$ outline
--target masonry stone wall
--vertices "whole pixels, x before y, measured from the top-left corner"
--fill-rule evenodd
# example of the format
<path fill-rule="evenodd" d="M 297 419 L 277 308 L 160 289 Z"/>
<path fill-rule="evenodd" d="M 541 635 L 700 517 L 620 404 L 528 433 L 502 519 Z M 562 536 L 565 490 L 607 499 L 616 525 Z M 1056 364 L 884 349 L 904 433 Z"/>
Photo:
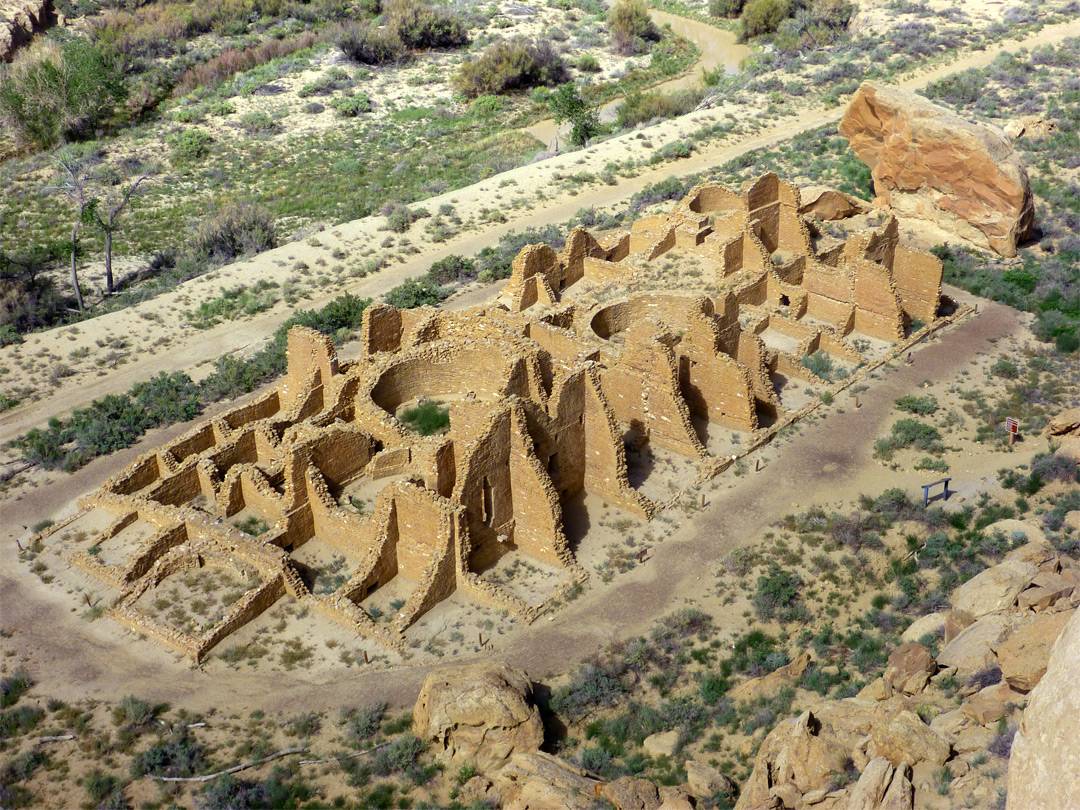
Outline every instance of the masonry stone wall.
<path fill-rule="evenodd" d="M 781 372 L 825 387 L 800 361 L 819 349 L 851 365 L 862 362 L 852 331 L 901 343 L 911 322 L 936 323 L 942 264 L 932 257 L 899 244 L 895 222 L 851 236 L 845 244 L 817 253 L 799 213 L 799 189 L 767 174 L 737 192 L 710 183 L 697 186 L 667 214 L 639 219 L 631 228 L 597 237 L 582 228 L 571 232 L 560 254 L 543 245 L 526 246 L 515 259 L 510 278 L 496 302 L 461 312 L 371 305 L 364 313 L 358 359 L 341 362 L 330 338 L 300 326 L 290 330 L 287 346 L 288 372 L 276 391 L 203 423 L 112 478 L 79 505 L 116 515 L 99 540 L 118 544 L 133 521 L 147 521 L 156 531 L 112 566 L 83 551 L 69 555 L 71 563 L 119 591 L 107 612 L 118 621 L 197 659 L 283 597 L 366 639 L 400 650 L 414 622 L 455 591 L 529 620 L 586 576 L 566 541 L 563 505 L 583 492 L 648 520 L 676 499 L 656 503 L 630 484 L 625 443 L 647 442 L 692 461 L 699 481 L 725 470 L 732 460 L 711 458 L 692 419 L 748 434 L 746 453 L 813 406 L 788 413 L 770 375 Z M 258 573 L 262 583 L 241 598 L 222 621 L 198 636 L 187 635 L 139 612 L 138 598 L 170 575 L 208 563 Z M 562 574 L 560 584 L 534 605 L 513 596 L 487 574 L 492 566 L 509 554 L 521 555 Z M 347 558 L 347 579 L 332 594 L 311 594 L 301 578 L 292 554 L 317 540 Z M 420 437 L 396 416 L 401 405 L 426 398 L 446 401 L 451 425 L 442 435 Z M 405 603 L 388 624 L 377 624 L 363 607 L 369 595 L 392 582 L 408 591 Z M 715 272 L 700 283 L 668 279 L 656 258 L 686 254 Z M 359 514 L 337 503 L 352 486 L 378 491 L 371 514 Z M 255 538 L 241 532 L 227 520 L 246 510 L 264 519 L 271 528 Z M 770 349 L 759 335 L 770 328 L 794 340 L 795 350 Z M 760 429 L 758 411 L 774 417 L 774 427 Z"/>

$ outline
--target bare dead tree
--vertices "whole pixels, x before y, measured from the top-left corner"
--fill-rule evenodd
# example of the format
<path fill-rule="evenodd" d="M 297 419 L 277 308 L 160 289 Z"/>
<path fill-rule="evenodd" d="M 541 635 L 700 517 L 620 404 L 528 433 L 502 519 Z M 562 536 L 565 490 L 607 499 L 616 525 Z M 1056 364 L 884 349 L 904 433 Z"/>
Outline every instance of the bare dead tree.
<path fill-rule="evenodd" d="M 103 201 L 95 198 L 88 203 L 87 210 L 93 222 L 104 233 L 104 255 L 107 292 L 111 294 L 114 290 L 114 279 L 112 265 L 112 248 L 113 234 L 120 229 L 119 218 L 142 184 L 152 176 L 152 170 L 147 170 L 137 177 L 120 194 L 106 197 Z"/>
<path fill-rule="evenodd" d="M 87 216 L 87 211 L 92 201 L 87 191 L 88 171 L 92 161 L 77 155 L 65 146 L 53 154 L 53 161 L 57 171 L 56 183 L 47 190 L 63 194 L 71 201 L 76 210 L 71 236 L 71 276 L 79 312 L 84 311 L 84 304 L 78 276 L 78 241 L 79 231 Z"/>

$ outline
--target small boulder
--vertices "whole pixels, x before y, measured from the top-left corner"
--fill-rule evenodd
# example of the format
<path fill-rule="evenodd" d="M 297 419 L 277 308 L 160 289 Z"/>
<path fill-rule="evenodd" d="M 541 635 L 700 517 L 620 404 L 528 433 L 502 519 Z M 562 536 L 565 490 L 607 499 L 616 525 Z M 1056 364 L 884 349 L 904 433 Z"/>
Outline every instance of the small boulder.
<path fill-rule="evenodd" d="M 1012 697 L 1012 692 L 1006 685 L 999 683 L 985 688 L 965 700 L 960 709 L 964 716 L 971 718 L 974 722 L 982 726 L 987 726 L 997 722 L 1000 718 L 1006 716 L 1009 711 L 1008 704 Z"/>
<path fill-rule="evenodd" d="M 988 614 L 1009 610 L 1015 607 L 1020 593 L 1030 585 L 1040 570 L 1035 565 L 1029 562 L 1014 559 L 1007 560 L 980 573 L 957 588 L 952 597 L 954 608 L 968 613 L 977 619 Z"/>
<path fill-rule="evenodd" d="M 998 662 L 1005 680 L 1012 688 L 1026 692 L 1032 690 L 1046 672 L 1047 664 L 1054 644 L 1072 615 L 1072 611 L 1040 616 L 1022 630 L 1009 637 L 997 650 Z"/>
<path fill-rule="evenodd" d="M 650 735 L 644 739 L 643 744 L 644 749 L 649 755 L 654 757 L 665 756 L 673 756 L 678 746 L 679 735 L 677 730 L 671 730 L 671 731 L 658 733 Z"/>
<path fill-rule="evenodd" d="M 1080 407 L 1075 407 L 1064 411 L 1049 420 L 1047 428 L 1049 433 L 1056 436 L 1072 434 L 1075 433 L 1080 434 Z"/>
<path fill-rule="evenodd" d="M 659 810 L 661 803 L 657 787 L 651 782 L 645 779 L 629 776 L 624 776 L 604 785 L 600 789 L 601 796 L 609 801 L 618 810 Z"/>
<path fill-rule="evenodd" d="M 798 212 L 805 216 L 814 216 L 824 221 L 834 221 L 854 216 L 868 212 L 871 208 L 869 203 L 837 190 L 822 186 L 810 186 L 800 189 L 800 196 L 801 204 Z"/>
<path fill-rule="evenodd" d="M 914 790 L 912 782 L 912 771 L 909 765 L 905 762 L 895 768 L 891 782 L 877 810 L 912 810 L 914 801 Z"/>
<path fill-rule="evenodd" d="M 965 611 L 952 610 L 947 613 L 944 625 L 944 641 L 946 645 L 953 640 L 960 632 L 975 622 L 975 617 Z"/>
<path fill-rule="evenodd" d="M 425 682 L 413 711 L 413 731 L 420 739 L 433 743 L 444 760 L 474 764 L 484 771 L 498 770 L 515 752 L 536 751 L 543 742 L 543 728 L 538 709 L 530 704 L 531 684 L 526 674 L 503 663 L 492 662 L 443 669 L 431 674 Z"/>
<path fill-rule="evenodd" d="M 951 751 L 949 743 L 925 724 L 912 711 L 903 710 L 886 723 L 875 725 L 871 732 L 874 747 L 877 756 L 884 757 L 896 766 L 904 762 L 913 763 L 927 762 L 940 766 L 949 758 Z"/>
<path fill-rule="evenodd" d="M 882 680 L 893 689 L 908 695 L 918 694 L 925 689 L 931 677 L 937 670 L 937 664 L 933 656 L 926 647 L 917 643 L 906 643 L 896 648 L 890 655 Z"/>
<path fill-rule="evenodd" d="M 985 752 L 998 736 L 996 730 L 980 725 L 966 729 L 959 734 L 953 744 L 954 750 L 959 754 L 964 754 L 978 752 Z"/>
<path fill-rule="evenodd" d="M 671 786 L 663 786 L 659 788 L 659 794 L 661 802 L 660 810 L 694 810 L 694 806 L 690 799 L 689 795 L 679 787 Z"/>
<path fill-rule="evenodd" d="M 944 634 L 947 612 L 941 611 L 920 617 L 913 622 L 901 636 L 901 642 L 917 642 L 926 635 L 940 636 Z"/>
<path fill-rule="evenodd" d="M 863 770 L 858 781 L 850 794 L 848 805 L 848 810 L 876 810 L 884 796 L 891 782 L 894 769 L 893 765 L 885 757 L 878 757 L 871 760 Z"/>
<path fill-rule="evenodd" d="M 710 799 L 716 794 L 734 796 L 737 792 L 737 785 L 730 778 L 711 766 L 694 760 L 688 760 L 685 765 L 687 777 L 686 790 L 692 796 L 699 799 Z"/>

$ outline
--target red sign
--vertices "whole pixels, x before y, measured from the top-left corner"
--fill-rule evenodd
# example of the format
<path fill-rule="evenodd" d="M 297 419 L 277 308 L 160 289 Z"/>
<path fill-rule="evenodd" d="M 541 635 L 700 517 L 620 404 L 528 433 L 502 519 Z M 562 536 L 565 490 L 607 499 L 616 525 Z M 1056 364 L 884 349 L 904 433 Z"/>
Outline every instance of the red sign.
<path fill-rule="evenodd" d="M 1013 434 L 1018 434 L 1019 430 L 1019 422 L 1016 418 L 1008 417 L 1006 419 L 1006 429 L 1008 433 Z"/>

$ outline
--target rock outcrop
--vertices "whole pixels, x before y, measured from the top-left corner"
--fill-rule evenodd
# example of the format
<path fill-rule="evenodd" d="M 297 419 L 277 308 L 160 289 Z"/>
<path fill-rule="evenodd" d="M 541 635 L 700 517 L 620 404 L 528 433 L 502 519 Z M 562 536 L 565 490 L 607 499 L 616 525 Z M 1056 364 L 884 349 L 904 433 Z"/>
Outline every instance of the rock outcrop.
<path fill-rule="evenodd" d="M 52 0 L 0 0 L 0 61 L 11 62 L 17 49 L 30 41 L 34 34 L 47 28 L 56 18 Z"/>
<path fill-rule="evenodd" d="M 446 760 L 473 764 L 484 771 L 495 770 L 504 765 L 515 752 L 533 752 L 543 743 L 543 728 L 538 709 L 530 704 L 531 684 L 526 674 L 501 663 L 484 663 L 444 669 L 427 677 L 413 712 L 413 732 L 421 739 L 431 742 Z"/>
<path fill-rule="evenodd" d="M 824 221 L 839 220 L 865 213 L 871 210 L 871 206 L 862 200 L 837 190 L 822 186 L 809 186 L 801 188 L 801 205 L 799 209 L 799 213 L 806 216 L 814 216 Z"/>
<path fill-rule="evenodd" d="M 860 159 L 870 168 L 879 200 L 901 215 L 931 221 L 965 239 L 1008 257 L 1015 256 L 1017 243 L 1029 238 L 1034 228 L 1034 204 L 1028 176 L 1009 139 L 998 129 L 967 121 L 951 111 L 906 91 L 864 83 L 853 97 L 839 127 Z"/>
<path fill-rule="evenodd" d="M 1057 810 L 1068 807 L 1080 807 L 1080 779 L 1075 778 L 1080 772 L 1080 692 L 1076 685 L 1080 682 L 1080 613 L 1074 613 L 1054 645 L 1045 674 L 1032 692 L 1012 747 L 1008 776 L 1007 810 Z"/>

